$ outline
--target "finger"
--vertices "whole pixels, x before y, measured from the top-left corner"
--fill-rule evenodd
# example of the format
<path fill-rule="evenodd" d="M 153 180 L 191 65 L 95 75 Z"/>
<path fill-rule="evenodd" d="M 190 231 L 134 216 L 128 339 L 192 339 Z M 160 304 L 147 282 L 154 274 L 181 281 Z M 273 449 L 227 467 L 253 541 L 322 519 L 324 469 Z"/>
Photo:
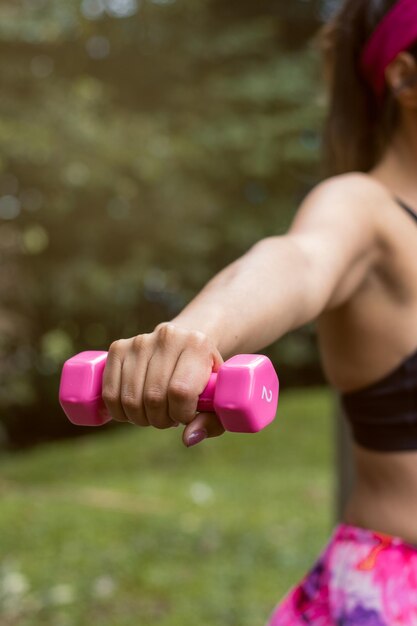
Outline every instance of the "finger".
<path fill-rule="evenodd" d="M 123 363 L 125 357 L 128 340 L 119 340 L 112 343 L 109 350 L 103 375 L 102 392 L 102 398 L 110 414 L 114 420 L 122 422 L 129 421 L 123 409 L 120 398 L 121 375 Z"/>
<path fill-rule="evenodd" d="M 138 335 L 131 342 L 130 348 L 124 360 L 121 376 L 121 403 L 125 414 L 130 422 L 142 427 L 147 427 L 150 425 L 146 415 L 143 396 L 144 382 L 146 378 L 147 371 L 151 349 L 149 337 L 145 335 Z"/>
<path fill-rule="evenodd" d="M 183 436 L 183 442 L 188 448 L 199 443 L 205 439 L 215 437 L 222 435 L 225 431 L 218 417 L 213 413 L 199 413 L 191 423 L 184 429 Z"/>
<path fill-rule="evenodd" d="M 186 425 L 194 420 L 197 412 L 197 408 L 198 398 L 206 386 L 208 380 L 212 371 L 213 364 L 213 360 L 210 354 L 195 350 L 188 350 L 181 353 L 168 386 L 168 408 L 169 414 L 172 420 Z"/>
<path fill-rule="evenodd" d="M 166 347 L 163 349 L 157 347 L 148 365 L 144 386 L 143 397 L 143 403 L 148 423 L 158 429 L 166 429 L 175 426 L 178 421 L 172 419 L 169 414 L 168 405 L 167 389 L 178 359 L 178 351 L 174 348 Z"/>

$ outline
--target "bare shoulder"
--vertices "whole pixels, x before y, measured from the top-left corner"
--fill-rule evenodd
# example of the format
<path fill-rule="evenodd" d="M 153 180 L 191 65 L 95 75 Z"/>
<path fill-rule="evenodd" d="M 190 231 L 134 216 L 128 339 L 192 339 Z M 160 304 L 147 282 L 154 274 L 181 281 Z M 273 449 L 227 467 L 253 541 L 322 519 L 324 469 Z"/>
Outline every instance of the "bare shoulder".
<path fill-rule="evenodd" d="M 368 227 L 374 233 L 379 230 L 384 214 L 392 209 L 394 202 L 392 196 L 386 187 L 369 175 L 357 172 L 340 175 L 327 179 L 320 183 L 308 194 L 297 213 L 294 223 L 295 228 L 307 222 L 318 220 L 328 222 L 338 222 L 347 226 L 356 224 L 357 228 Z"/>
<path fill-rule="evenodd" d="M 388 190 L 378 181 L 367 174 L 356 172 L 352 172 L 327 179 L 316 186 L 309 195 L 310 199 L 320 203 L 331 204 L 335 204 L 345 207 L 350 205 L 353 209 L 359 205 L 360 207 L 367 206 L 371 209 L 374 207 L 378 208 L 382 205 L 392 204 L 392 198 Z"/>

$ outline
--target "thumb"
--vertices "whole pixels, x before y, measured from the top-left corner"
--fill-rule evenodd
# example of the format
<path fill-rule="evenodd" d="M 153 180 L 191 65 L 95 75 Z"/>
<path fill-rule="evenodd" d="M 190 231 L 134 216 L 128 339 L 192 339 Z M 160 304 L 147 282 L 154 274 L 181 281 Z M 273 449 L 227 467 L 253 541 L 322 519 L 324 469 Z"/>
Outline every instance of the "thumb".
<path fill-rule="evenodd" d="M 189 424 L 186 427 L 183 432 L 183 443 L 188 447 L 195 445 L 207 438 L 216 437 L 224 433 L 225 431 L 218 417 L 213 413 L 202 413 L 197 414 L 196 418 Z"/>

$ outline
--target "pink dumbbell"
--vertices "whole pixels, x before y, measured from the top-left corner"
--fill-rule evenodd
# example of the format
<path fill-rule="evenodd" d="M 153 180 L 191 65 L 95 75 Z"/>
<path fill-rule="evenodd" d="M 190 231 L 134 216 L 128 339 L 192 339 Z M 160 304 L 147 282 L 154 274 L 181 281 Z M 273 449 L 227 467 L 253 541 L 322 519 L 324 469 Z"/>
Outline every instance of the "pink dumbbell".
<path fill-rule="evenodd" d="M 279 384 L 277 375 L 271 362 L 266 356 L 245 354 L 235 356 L 225 362 L 217 373 L 212 373 L 205 389 L 199 397 L 197 411 L 215 412 L 225 429 L 232 432 L 253 433 L 265 428 L 275 417 L 278 402 Z M 102 399 L 102 378 L 108 352 L 96 351 L 85 351 L 66 361 L 62 372 L 59 395 L 60 404 L 70 421 L 77 425 L 98 426 L 108 422 L 111 418 Z"/>

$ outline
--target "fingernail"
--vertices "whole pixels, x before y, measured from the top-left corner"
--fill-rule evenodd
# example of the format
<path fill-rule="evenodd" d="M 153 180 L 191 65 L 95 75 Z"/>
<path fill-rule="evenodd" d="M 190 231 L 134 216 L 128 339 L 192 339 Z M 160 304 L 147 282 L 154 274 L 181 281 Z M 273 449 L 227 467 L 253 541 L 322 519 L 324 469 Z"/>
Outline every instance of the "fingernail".
<path fill-rule="evenodd" d="M 173 427 L 177 428 L 178 427 L 180 426 L 180 423 L 175 421 L 174 423 L 173 421 Z"/>
<path fill-rule="evenodd" d="M 189 447 L 193 446 L 204 440 L 208 435 L 207 431 L 204 429 L 200 429 L 191 433 L 188 437 L 186 443 L 188 448 Z"/>

